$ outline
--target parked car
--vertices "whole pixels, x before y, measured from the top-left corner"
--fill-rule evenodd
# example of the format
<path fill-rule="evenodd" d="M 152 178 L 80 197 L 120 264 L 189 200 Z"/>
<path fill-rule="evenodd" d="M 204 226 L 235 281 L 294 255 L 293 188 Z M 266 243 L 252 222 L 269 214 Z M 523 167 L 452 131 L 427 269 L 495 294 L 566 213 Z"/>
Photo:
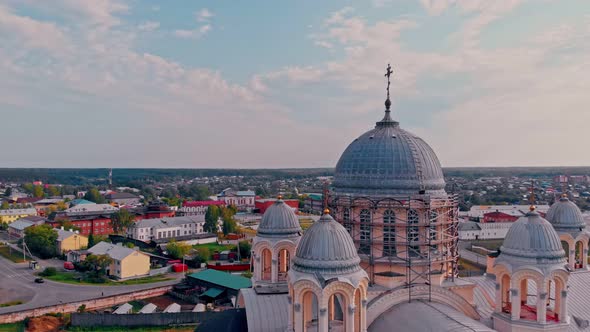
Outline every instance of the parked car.
<path fill-rule="evenodd" d="M 33 281 L 36 283 L 44 283 L 44 279 L 39 277 L 40 278 L 37 278 Z"/>

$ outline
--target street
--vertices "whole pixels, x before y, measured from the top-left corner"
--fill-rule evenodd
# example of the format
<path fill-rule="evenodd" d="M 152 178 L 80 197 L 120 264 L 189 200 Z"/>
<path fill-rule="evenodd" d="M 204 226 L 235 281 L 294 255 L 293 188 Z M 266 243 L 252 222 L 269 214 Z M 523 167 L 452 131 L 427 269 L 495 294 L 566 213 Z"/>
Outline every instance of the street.
<path fill-rule="evenodd" d="M 0 308 L 0 314 L 64 303 L 90 299 L 152 288 L 160 286 L 171 285 L 177 283 L 182 278 L 182 274 L 173 274 L 177 279 L 155 283 L 136 285 L 112 286 L 91 286 L 60 283 L 45 279 L 45 283 L 39 284 L 34 282 L 36 271 L 30 270 L 27 263 L 14 263 L 0 256 L 0 303 L 3 303 L 15 300 L 20 300 L 27 303 L 18 305 Z"/>

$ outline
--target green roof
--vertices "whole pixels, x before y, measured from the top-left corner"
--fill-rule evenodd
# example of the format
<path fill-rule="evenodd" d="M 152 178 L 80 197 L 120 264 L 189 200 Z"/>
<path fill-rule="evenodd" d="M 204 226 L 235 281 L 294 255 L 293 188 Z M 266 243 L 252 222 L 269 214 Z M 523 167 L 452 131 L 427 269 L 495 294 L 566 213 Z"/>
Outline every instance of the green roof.
<path fill-rule="evenodd" d="M 202 271 L 194 273 L 188 275 L 188 277 L 198 280 L 200 280 L 221 286 L 227 288 L 238 290 L 244 288 L 251 288 L 251 280 L 247 278 L 230 274 L 225 272 L 219 271 L 212 269 L 207 269 Z"/>
<path fill-rule="evenodd" d="M 206 296 L 214 299 L 220 295 L 222 292 L 223 294 L 223 290 L 218 289 L 213 287 L 214 288 L 210 288 L 201 295 L 202 296 Z"/>

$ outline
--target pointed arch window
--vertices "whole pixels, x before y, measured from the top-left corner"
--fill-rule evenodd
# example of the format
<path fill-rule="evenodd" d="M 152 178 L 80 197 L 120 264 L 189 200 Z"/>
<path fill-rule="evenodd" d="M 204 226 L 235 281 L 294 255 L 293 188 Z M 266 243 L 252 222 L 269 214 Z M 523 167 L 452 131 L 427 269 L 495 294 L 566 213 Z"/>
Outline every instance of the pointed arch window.
<path fill-rule="evenodd" d="M 372 234 L 371 223 L 371 214 L 370 210 L 366 209 L 362 209 L 360 212 L 360 236 L 359 238 L 360 242 L 359 249 L 359 253 L 364 254 L 370 254 L 371 250 L 371 238 Z"/>

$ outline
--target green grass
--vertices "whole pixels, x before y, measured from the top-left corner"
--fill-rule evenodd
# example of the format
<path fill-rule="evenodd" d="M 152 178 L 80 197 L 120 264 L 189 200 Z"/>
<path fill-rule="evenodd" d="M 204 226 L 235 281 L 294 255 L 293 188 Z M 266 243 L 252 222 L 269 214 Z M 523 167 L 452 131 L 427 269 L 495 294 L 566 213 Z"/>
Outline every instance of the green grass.
<path fill-rule="evenodd" d="M 201 244 L 195 245 L 192 247 L 196 249 L 199 248 L 204 248 L 202 247 L 208 248 L 211 254 L 213 254 L 215 250 L 220 252 L 222 251 L 235 249 L 237 247 L 234 245 L 220 245 L 216 243 L 208 243 L 206 244 Z"/>
<path fill-rule="evenodd" d="M 0 255 L 12 261 L 12 262 L 19 263 L 25 262 L 25 260 L 23 260 L 23 253 L 20 251 L 18 251 L 13 248 L 11 249 L 7 246 L 0 246 Z"/>
<path fill-rule="evenodd" d="M 22 304 L 25 302 L 18 300 L 14 301 L 13 301 L 2 303 L 0 303 L 0 307 L 7 307 Z"/>
<path fill-rule="evenodd" d="M 111 286 L 131 285 L 152 283 L 171 280 L 174 278 L 169 278 L 162 275 L 152 276 L 141 278 L 129 280 L 121 281 L 115 281 L 109 280 L 104 283 L 93 283 L 85 281 L 77 281 L 81 274 L 75 272 L 57 272 L 54 276 L 43 277 L 47 279 L 58 282 L 74 284 L 83 285 Z"/>
<path fill-rule="evenodd" d="M 23 322 L 18 322 L 20 323 L 0 324 L 0 332 L 23 332 L 25 331 L 25 327 Z"/>
<path fill-rule="evenodd" d="M 309 228 L 313 224 L 313 220 L 311 219 L 300 219 L 300 225 L 303 231 Z"/>
<path fill-rule="evenodd" d="M 460 258 L 458 263 L 461 268 L 459 270 L 459 276 L 462 277 L 474 276 L 481 275 L 485 272 L 485 268 L 477 265 L 465 260 Z"/>
<path fill-rule="evenodd" d="M 65 331 L 78 332 L 119 332 L 136 331 L 159 332 L 165 331 L 170 332 L 193 332 L 195 328 L 194 326 L 172 327 L 151 326 L 141 327 L 98 327 L 87 328 L 77 327 L 70 327 Z"/>

